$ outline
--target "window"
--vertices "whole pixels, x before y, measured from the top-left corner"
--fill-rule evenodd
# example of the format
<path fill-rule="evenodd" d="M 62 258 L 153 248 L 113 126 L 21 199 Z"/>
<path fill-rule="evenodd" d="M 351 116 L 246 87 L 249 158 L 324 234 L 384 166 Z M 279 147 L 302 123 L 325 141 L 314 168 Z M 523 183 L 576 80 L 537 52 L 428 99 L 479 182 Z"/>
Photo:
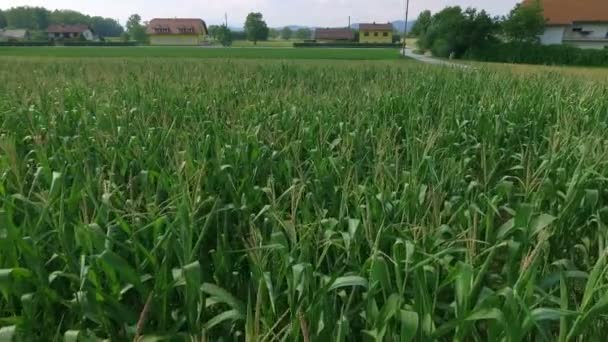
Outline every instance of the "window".
<path fill-rule="evenodd" d="M 388 32 L 383 32 L 383 37 L 388 37 L 389 33 L 388 35 Z"/>
<path fill-rule="evenodd" d="M 378 37 L 378 32 L 374 32 L 374 37 Z"/>
<path fill-rule="evenodd" d="M 367 31 L 365 31 L 364 34 L 364 36 L 368 37 L 369 36 L 369 32 Z"/>
<path fill-rule="evenodd" d="M 583 27 L 580 27 L 576 26 L 572 28 L 572 31 L 580 34 L 586 36 L 592 33 L 593 31 L 588 29 L 584 29 Z"/>

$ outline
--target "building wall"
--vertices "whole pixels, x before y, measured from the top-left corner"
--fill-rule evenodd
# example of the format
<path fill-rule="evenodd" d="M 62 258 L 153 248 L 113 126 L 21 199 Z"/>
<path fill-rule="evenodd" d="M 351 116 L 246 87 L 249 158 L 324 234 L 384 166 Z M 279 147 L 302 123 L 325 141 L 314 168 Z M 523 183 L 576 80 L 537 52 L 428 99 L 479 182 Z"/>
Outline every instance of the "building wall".
<path fill-rule="evenodd" d="M 608 23 L 574 23 L 565 30 L 565 35 L 564 35 L 566 39 L 608 39 Z M 590 32 L 587 34 L 582 34 L 579 32 L 575 31 L 575 29 L 580 29 L 583 31 Z"/>
<path fill-rule="evenodd" d="M 150 35 L 150 44 L 153 45 L 200 45 L 203 41 L 204 36 L 200 35 L 201 36 L 193 35 Z"/>
<path fill-rule="evenodd" d="M 83 34 L 84 38 L 88 41 L 92 41 L 96 38 L 92 32 L 93 31 L 87 30 L 83 32 Z"/>
<path fill-rule="evenodd" d="M 544 33 L 540 37 L 541 44 L 545 45 L 562 44 L 563 38 L 564 36 L 565 26 L 550 26 L 546 27 Z"/>
<path fill-rule="evenodd" d="M 567 44 L 581 48 L 590 49 L 602 49 L 606 46 L 608 46 L 608 23 L 576 23 L 566 26 L 550 26 L 546 28 L 544 34 L 540 37 L 542 45 L 561 44 Z M 587 34 L 583 34 L 579 31 L 589 32 Z"/>
<path fill-rule="evenodd" d="M 393 35 L 392 31 L 377 31 L 361 30 L 359 36 L 359 43 L 392 43 Z M 387 36 L 383 36 L 386 32 Z"/>

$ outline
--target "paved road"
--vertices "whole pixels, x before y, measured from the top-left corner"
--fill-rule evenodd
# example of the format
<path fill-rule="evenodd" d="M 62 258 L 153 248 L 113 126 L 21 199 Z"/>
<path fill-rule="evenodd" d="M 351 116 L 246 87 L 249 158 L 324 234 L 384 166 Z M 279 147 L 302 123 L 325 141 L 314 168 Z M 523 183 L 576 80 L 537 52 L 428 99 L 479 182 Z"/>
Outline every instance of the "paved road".
<path fill-rule="evenodd" d="M 468 66 L 466 65 L 451 62 L 427 56 L 414 53 L 412 49 L 406 48 L 405 50 L 401 50 L 402 55 L 419 61 L 424 63 L 436 65 L 441 65 L 459 68 L 468 68 Z"/>

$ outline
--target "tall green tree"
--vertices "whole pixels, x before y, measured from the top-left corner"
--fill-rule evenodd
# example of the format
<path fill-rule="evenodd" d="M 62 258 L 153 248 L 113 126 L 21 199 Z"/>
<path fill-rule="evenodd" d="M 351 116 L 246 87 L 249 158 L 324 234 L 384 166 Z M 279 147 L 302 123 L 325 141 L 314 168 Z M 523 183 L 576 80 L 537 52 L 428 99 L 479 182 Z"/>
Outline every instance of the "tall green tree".
<path fill-rule="evenodd" d="M 94 31 L 99 35 L 103 37 L 119 37 L 124 31 L 123 27 L 114 19 L 96 16 L 91 18 L 89 22 Z"/>
<path fill-rule="evenodd" d="M 269 29 L 261 13 L 251 13 L 247 16 L 244 28 L 246 33 L 247 39 L 254 42 L 254 46 L 259 41 L 263 41 L 268 39 Z"/>
<path fill-rule="evenodd" d="M 129 17 L 126 25 L 127 31 L 131 39 L 140 42 L 146 41 L 147 39 L 146 29 L 141 23 L 141 18 L 138 14 L 134 14 Z"/>
<path fill-rule="evenodd" d="M 33 10 L 33 14 L 35 25 L 37 30 L 42 30 L 46 29 L 49 25 L 49 13 L 45 8 L 39 7 L 35 7 Z"/>
<path fill-rule="evenodd" d="M 283 28 L 281 32 L 281 37 L 286 40 L 290 40 L 291 39 L 293 35 L 293 31 L 288 27 L 287 26 Z"/>
<path fill-rule="evenodd" d="M 21 28 L 35 30 L 43 30 L 47 28 L 49 23 L 49 14 L 47 10 L 41 7 L 19 6 L 21 7 L 14 7 L 9 9 L 4 12 L 6 18 L 7 26 L 14 28 Z"/>
<path fill-rule="evenodd" d="M 13 7 L 3 12 L 4 16 L 0 15 L 0 27 L 2 27 L 2 18 L 5 18 L 5 26 L 9 26 L 15 28 L 26 28 L 32 30 L 42 31 L 47 29 L 49 25 L 58 24 L 66 24 L 70 25 L 79 24 L 85 24 L 90 25 L 100 36 L 119 36 L 124 30 L 122 26 L 115 20 L 110 18 L 96 17 L 91 17 L 85 14 L 71 10 L 59 10 L 49 11 L 42 7 L 34 7 L 22 6 L 20 7 Z"/>
<path fill-rule="evenodd" d="M 1 9 L 0 11 L 0 28 L 4 28 L 8 25 L 7 24 L 6 18 L 3 11 Z"/>
<path fill-rule="evenodd" d="M 55 10 L 49 13 L 49 20 L 50 24 L 64 24 L 69 25 L 84 24 L 88 24 L 91 18 L 89 16 L 79 12 L 71 10 Z"/>
<path fill-rule="evenodd" d="M 209 36 L 214 39 L 217 39 L 219 31 L 221 27 L 218 25 L 210 25 L 208 28 Z"/>
<path fill-rule="evenodd" d="M 271 28 L 269 30 L 269 38 L 272 39 L 276 39 L 280 38 L 281 34 L 281 33 L 278 29 L 272 28 Z"/>
<path fill-rule="evenodd" d="M 431 12 L 428 10 L 424 10 L 426 11 L 421 12 L 418 18 L 412 28 L 410 33 L 413 35 L 418 37 L 425 34 L 431 24 L 432 16 Z"/>
<path fill-rule="evenodd" d="M 534 43 L 539 42 L 539 36 L 543 33 L 546 23 L 543 13 L 542 7 L 539 1 L 533 3 L 524 5 L 520 4 L 516 5 L 502 22 L 502 31 L 507 38 L 513 41 Z"/>
<path fill-rule="evenodd" d="M 312 33 L 312 31 L 308 28 L 301 28 L 297 30 L 295 34 L 295 38 L 301 40 L 311 39 Z"/>
<path fill-rule="evenodd" d="M 221 25 L 218 30 L 216 39 L 225 47 L 231 46 L 232 44 L 233 39 L 231 30 L 225 25 Z"/>
<path fill-rule="evenodd" d="M 464 54 L 467 50 L 479 47 L 493 40 L 498 28 L 498 20 L 489 16 L 485 11 L 478 11 L 475 9 L 469 8 L 463 11 L 461 7 L 456 6 L 446 8 L 432 16 L 431 22 L 425 33 L 420 36 L 418 42 L 419 47 L 425 50 L 431 50 L 435 56 L 447 57 L 453 54 L 458 57 Z"/>

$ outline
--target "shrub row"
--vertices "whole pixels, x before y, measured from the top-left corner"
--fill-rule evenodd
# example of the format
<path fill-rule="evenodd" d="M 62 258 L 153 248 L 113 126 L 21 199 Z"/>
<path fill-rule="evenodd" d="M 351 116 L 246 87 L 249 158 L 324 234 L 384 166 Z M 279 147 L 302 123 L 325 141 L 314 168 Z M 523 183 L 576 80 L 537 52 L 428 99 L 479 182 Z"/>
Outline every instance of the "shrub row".
<path fill-rule="evenodd" d="M 491 62 L 517 63 L 526 64 L 565 65 L 580 66 L 608 66 L 608 49 L 599 50 L 589 49 L 581 49 L 576 47 L 565 45 L 542 45 L 526 43 L 494 43 L 481 47 L 468 50 L 463 57 L 466 59 Z"/>
<path fill-rule="evenodd" d="M 52 42 L 46 41 L 9 41 L 5 42 L 0 42 L 0 47 L 13 46 L 17 47 L 18 46 L 52 46 L 53 44 Z"/>
<path fill-rule="evenodd" d="M 401 46 L 400 44 L 396 43 L 371 43 L 365 44 L 354 42 L 334 42 L 330 43 L 308 42 L 301 43 L 295 43 L 292 45 L 296 48 L 397 48 Z"/>
<path fill-rule="evenodd" d="M 118 47 L 123 46 L 137 46 L 138 42 L 131 41 L 127 42 L 105 41 L 101 42 L 83 41 L 67 41 L 62 44 L 65 46 L 89 46 L 110 47 L 114 47 L 114 46 Z"/>

